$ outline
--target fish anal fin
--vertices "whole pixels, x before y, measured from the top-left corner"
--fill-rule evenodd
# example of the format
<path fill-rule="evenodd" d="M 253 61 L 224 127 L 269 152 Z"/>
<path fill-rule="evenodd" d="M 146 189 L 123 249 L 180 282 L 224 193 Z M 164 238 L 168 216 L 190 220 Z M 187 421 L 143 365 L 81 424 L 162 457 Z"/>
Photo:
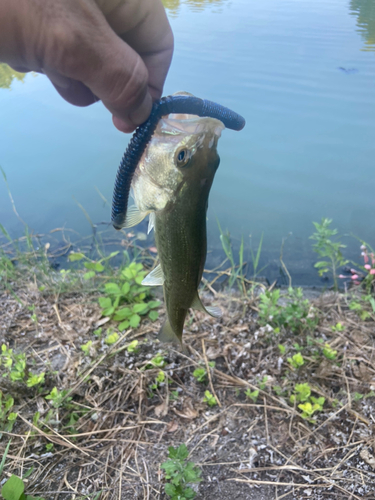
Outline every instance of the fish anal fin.
<path fill-rule="evenodd" d="M 164 275 L 160 264 L 150 272 L 143 280 L 141 284 L 145 286 L 160 286 L 164 284 Z"/>
<path fill-rule="evenodd" d="M 221 311 L 220 307 L 214 306 L 209 306 L 205 308 L 207 312 L 207 313 L 213 317 L 217 318 L 221 318 L 222 316 L 222 309 Z"/>
<path fill-rule="evenodd" d="M 127 210 L 126 218 L 123 227 L 128 228 L 135 226 L 141 222 L 147 215 L 149 213 L 145 212 L 141 212 L 136 205 L 131 205 Z"/>
<path fill-rule="evenodd" d="M 165 342 L 182 343 L 182 339 L 179 339 L 178 337 L 173 330 L 168 319 L 166 319 L 160 330 L 157 338 L 162 342 Z"/>
<path fill-rule="evenodd" d="M 198 292 L 197 292 L 194 298 L 192 303 L 191 308 L 204 312 L 216 318 L 221 317 L 222 313 L 220 309 L 220 308 L 214 306 L 206 307 L 203 305 L 199 297 Z"/>

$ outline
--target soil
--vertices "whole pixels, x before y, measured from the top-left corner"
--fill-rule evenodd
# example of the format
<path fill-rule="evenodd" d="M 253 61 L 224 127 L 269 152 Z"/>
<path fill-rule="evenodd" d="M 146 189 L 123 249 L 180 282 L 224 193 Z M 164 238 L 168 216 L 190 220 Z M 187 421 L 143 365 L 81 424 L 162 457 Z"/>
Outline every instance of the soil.
<path fill-rule="evenodd" d="M 118 342 L 109 346 L 104 343 L 105 331 L 117 325 L 102 318 L 96 295 L 47 295 L 31 285 L 16 291 L 16 295 L 0 292 L 0 342 L 17 352 L 26 352 L 29 371 L 47 373 L 41 389 L 2 378 L 0 384 L 3 394 L 12 394 L 18 416 L 12 432 L 2 432 L 1 451 L 12 438 L 2 478 L 2 484 L 12 474 L 29 476 L 24 479 L 27 493 L 47 499 L 166 499 L 164 492 L 165 477 L 160 465 L 168 459 L 168 447 L 186 443 L 192 461 L 202 469 L 202 481 L 194 486 L 199 500 L 238 499 L 260 500 L 265 499 L 375 499 L 375 321 L 371 314 L 364 322 L 349 307 L 347 296 L 329 292 L 309 299 L 319 318 L 318 327 L 295 334 L 283 327 L 278 333 L 269 325 L 258 326 L 258 297 L 245 298 L 219 294 L 205 297 L 205 302 L 219 304 L 224 313 L 220 321 L 196 312 L 187 320 L 184 338 L 186 348 L 161 344 L 154 339 L 161 323 L 144 320 L 138 329 L 121 332 Z M 289 400 L 297 383 L 309 383 L 314 397 L 325 397 L 322 411 L 317 411 L 311 419 L 301 418 L 301 410 Z M 69 391 L 63 404 L 56 410 L 44 397 L 54 388 Z M 299 350 L 303 354 L 304 365 L 294 370 L 286 360 Z M 198 382 L 193 373 L 197 367 L 209 369 L 205 382 Z M 321 353 L 325 343 L 337 352 L 335 359 L 328 359 Z M 207 390 L 217 398 L 217 404 L 211 408 L 203 399 Z M 166 366 L 156 368 L 150 362 L 160 352 Z M 162 368 L 168 380 L 157 385 L 155 380 Z M 139 340 L 138 352 L 128 352 L 129 342 Z M 92 339 L 92 345 L 87 356 L 80 348 Z M 259 390 L 258 398 L 245 395 L 245 390 Z M 92 333 L 102 327 L 101 338 Z M 342 331 L 331 329 L 340 322 Z"/>

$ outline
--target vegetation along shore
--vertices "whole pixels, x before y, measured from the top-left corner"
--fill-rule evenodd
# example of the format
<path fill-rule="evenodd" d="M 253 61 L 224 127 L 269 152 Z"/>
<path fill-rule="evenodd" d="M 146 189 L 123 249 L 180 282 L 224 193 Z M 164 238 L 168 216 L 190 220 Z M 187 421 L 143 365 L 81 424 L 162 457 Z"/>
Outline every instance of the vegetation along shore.
<path fill-rule="evenodd" d="M 68 232 L 60 230 L 40 238 L 29 233 L 14 241 L 1 225 L 0 282 L 0 346 L 1 393 L 0 406 L 1 485 L 3 499 L 155 499 L 272 498 L 352 499 L 374 498 L 375 490 L 375 291 L 375 259 L 371 246 L 359 241 L 361 264 L 346 263 L 345 250 L 329 219 L 316 223 L 312 243 L 318 255 L 317 272 L 332 277 L 332 289 L 308 293 L 290 286 L 283 289 L 254 280 L 262 248 L 261 243 L 249 263 L 244 262 L 242 244 L 238 258 L 233 254 L 229 235 L 221 230 L 221 239 L 226 258 L 220 268 L 206 273 L 200 293 L 204 303 L 218 305 L 224 311 L 220 320 L 192 310 L 185 324 L 186 353 L 178 346 L 156 342 L 155 338 L 165 314 L 160 291 L 140 285 L 146 273 L 155 266 L 156 249 L 140 247 L 136 234 L 122 232 L 119 241 L 104 241 L 99 233 L 72 246 Z M 56 269 L 56 258 L 66 261 L 62 269 Z"/>

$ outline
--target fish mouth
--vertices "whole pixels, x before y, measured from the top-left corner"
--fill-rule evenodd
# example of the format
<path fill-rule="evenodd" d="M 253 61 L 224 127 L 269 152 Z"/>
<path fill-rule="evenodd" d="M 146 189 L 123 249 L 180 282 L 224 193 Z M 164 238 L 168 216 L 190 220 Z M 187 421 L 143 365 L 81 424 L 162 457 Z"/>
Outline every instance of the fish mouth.
<path fill-rule="evenodd" d="M 131 140 L 120 164 L 117 174 L 115 184 L 112 208 L 112 223 L 115 229 L 121 229 L 125 224 L 128 201 L 132 179 L 137 166 L 160 120 L 164 116 L 174 114 L 190 114 L 194 116 L 215 118 L 221 122 L 226 127 L 235 130 L 241 130 L 245 125 L 245 121 L 243 117 L 231 110 L 214 102 L 200 99 L 190 95 L 182 94 L 165 97 L 154 103 L 149 119 L 143 124 L 137 128 Z"/>

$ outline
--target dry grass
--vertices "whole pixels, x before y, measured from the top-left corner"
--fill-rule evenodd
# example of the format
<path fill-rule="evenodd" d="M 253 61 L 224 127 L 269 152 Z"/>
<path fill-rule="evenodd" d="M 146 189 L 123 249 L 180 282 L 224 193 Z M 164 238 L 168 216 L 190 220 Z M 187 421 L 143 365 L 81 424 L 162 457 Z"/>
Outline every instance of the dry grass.
<path fill-rule="evenodd" d="M 307 340 L 307 334 L 275 333 L 257 324 L 257 300 L 224 296 L 216 292 L 214 299 L 225 312 L 220 322 L 196 312 L 187 322 L 185 339 L 189 355 L 153 340 L 160 324 L 145 321 L 139 329 L 125 331 L 114 345 L 108 346 L 92 332 L 101 324 L 104 331 L 110 324 L 103 321 L 94 295 L 45 295 L 31 285 L 16 291 L 22 305 L 6 290 L 0 296 L 0 341 L 15 350 L 27 353 L 29 365 L 35 371 L 48 371 L 42 392 L 1 379 L 1 390 L 12 394 L 19 417 L 11 433 L 4 433 L 0 443 L 2 449 L 12 440 L 3 476 L 30 474 L 25 480 L 27 493 L 54 500 L 88 498 L 113 499 L 163 499 L 163 475 L 159 465 L 167 459 L 167 447 L 186 442 L 193 460 L 203 469 L 203 481 L 199 486 L 197 498 L 261 498 L 260 492 L 268 492 L 268 498 L 375 499 L 374 431 L 375 397 L 356 399 L 354 393 L 366 394 L 375 389 L 375 323 L 372 319 L 362 322 L 348 307 L 345 296 L 327 292 L 313 303 L 321 312 L 320 324 Z M 308 382 L 316 394 L 327 399 L 314 425 L 301 418 L 299 409 L 291 406 L 288 395 L 295 383 Z M 51 406 L 43 397 L 54 387 L 68 390 L 72 400 L 56 411 L 48 424 L 43 422 Z M 295 341 L 304 347 L 305 365 L 295 372 L 287 366 L 286 355 L 281 362 L 278 344 L 283 344 L 292 354 Z M 146 368 L 157 352 L 162 352 L 168 364 L 163 369 L 170 382 L 152 391 L 150 387 L 161 368 Z M 315 354 L 321 337 L 338 352 L 336 362 Z M 192 373 L 197 366 L 208 368 L 208 361 L 216 361 L 206 385 L 197 382 Z M 243 394 L 245 389 L 256 390 L 266 374 L 267 380 L 255 404 Z M 218 405 L 210 409 L 202 400 L 206 389 L 217 397 Z M 126 348 L 133 339 L 140 340 L 139 353 L 129 353 Z M 90 339 L 94 341 L 89 357 L 79 347 Z M 340 321 L 345 327 L 342 332 L 333 332 L 331 326 Z M 29 305 L 34 305 L 38 321 L 32 321 Z M 286 394 L 276 395 L 273 386 L 281 386 Z M 32 424 L 36 410 L 40 415 L 38 426 Z M 47 443 L 54 443 L 53 451 L 46 452 Z M 78 418 L 74 423 L 68 422 L 73 412 Z"/>

